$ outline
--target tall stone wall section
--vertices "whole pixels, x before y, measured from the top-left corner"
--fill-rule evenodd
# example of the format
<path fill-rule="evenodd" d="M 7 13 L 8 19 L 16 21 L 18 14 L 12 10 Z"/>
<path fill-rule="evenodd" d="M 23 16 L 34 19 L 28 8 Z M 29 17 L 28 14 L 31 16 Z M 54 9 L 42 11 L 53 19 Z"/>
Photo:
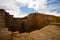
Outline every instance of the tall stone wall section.
<path fill-rule="evenodd" d="M 14 30 L 12 31 L 18 31 L 22 32 L 22 24 L 21 26 L 22 22 L 22 19 L 18 18 L 13 18 L 14 22 L 13 20 L 13 26 Z"/>
<path fill-rule="evenodd" d="M 26 18 L 24 22 L 26 23 L 24 23 L 25 25 L 25 30 L 29 32 L 31 31 L 38 30 L 49 24 L 50 21 L 45 17 L 45 15 L 37 13 L 33 13 L 35 14 L 31 14 L 27 16 L 27 20 Z"/>
<path fill-rule="evenodd" d="M 0 27 L 5 27 L 5 12 L 6 14 L 5 10 L 1 9 L 0 10 Z"/>
<path fill-rule="evenodd" d="M 32 28 L 36 26 L 36 19 L 35 15 L 31 14 L 29 15 L 28 15 L 26 19 L 24 21 L 25 27 L 25 31 L 29 32 L 33 30 L 34 30 L 36 29 Z"/>
<path fill-rule="evenodd" d="M 10 31 L 12 31 L 14 26 L 13 25 L 13 15 L 9 15 L 9 13 L 6 13 L 5 18 L 5 24 L 7 28 L 9 28 Z"/>

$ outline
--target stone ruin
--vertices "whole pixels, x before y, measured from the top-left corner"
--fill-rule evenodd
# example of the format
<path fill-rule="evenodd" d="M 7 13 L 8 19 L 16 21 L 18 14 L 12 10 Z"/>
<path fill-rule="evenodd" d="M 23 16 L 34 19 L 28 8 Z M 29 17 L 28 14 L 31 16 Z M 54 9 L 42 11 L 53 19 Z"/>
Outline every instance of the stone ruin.
<path fill-rule="evenodd" d="M 57 26 L 57 25 L 48 25 L 53 22 L 53 23 L 56 23 L 59 22 L 60 23 L 60 18 L 59 17 L 55 17 L 55 16 L 49 16 L 49 15 L 46 16 L 47 15 L 39 14 L 39 13 L 34 13 L 34 14 L 31 14 L 23 18 L 14 18 L 13 15 L 9 15 L 9 13 L 7 13 L 5 10 L 2 9 L 0 9 L 0 40 L 60 40 L 60 28 L 59 28 L 60 26 Z M 59 25 L 60 25 L 60 24 Z"/>
<path fill-rule="evenodd" d="M 31 14 L 26 17 L 22 18 L 14 18 L 13 15 L 8 15 L 10 14 L 5 11 L 6 10 L 0 9 L 0 27 L 5 27 L 9 29 L 7 30 L 14 32 L 15 31 L 19 31 L 20 33 L 23 32 L 30 32 L 35 30 L 40 29 L 49 24 L 49 20 L 48 20 L 43 16 L 46 16 L 41 14 L 41 16 L 39 13 Z M 43 26 L 43 24 L 44 24 L 44 25 Z"/>
<path fill-rule="evenodd" d="M 50 16 L 51 15 L 46 15 L 38 13 L 32 13 L 27 16 L 23 18 L 14 18 L 12 14 L 11 16 L 9 13 L 2 9 L 0 9 L 0 27 L 5 27 L 9 29 L 7 30 L 14 32 L 15 31 L 19 31 L 20 33 L 25 32 L 30 32 L 35 30 L 39 30 L 45 26 L 49 25 L 49 23 L 53 22 L 57 23 L 55 22 L 60 22 L 60 17 L 56 17 L 52 15 Z"/>

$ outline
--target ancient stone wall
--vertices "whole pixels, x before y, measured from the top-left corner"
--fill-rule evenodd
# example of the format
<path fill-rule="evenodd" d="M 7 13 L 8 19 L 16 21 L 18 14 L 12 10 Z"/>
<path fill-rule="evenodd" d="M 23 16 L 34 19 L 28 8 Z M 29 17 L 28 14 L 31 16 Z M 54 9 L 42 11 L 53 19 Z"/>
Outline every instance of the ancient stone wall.
<path fill-rule="evenodd" d="M 13 18 L 14 22 L 13 20 L 13 25 L 14 31 L 18 31 L 22 32 L 22 28 L 21 30 L 22 25 L 20 24 L 22 24 L 22 20 L 18 18 Z"/>
<path fill-rule="evenodd" d="M 6 10 L 0 9 L 0 40 L 60 40 L 60 17 L 58 17 L 46 15 L 41 14 L 37 13 L 31 14 L 23 18 L 13 18 L 13 15 L 8 15 L 10 14 L 4 11 Z M 49 23 L 51 23 L 52 21 L 53 23 L 49 25 Z M 56 24 L 53 24 L 54 23 Z M 58 25 L 58 23 L 59 23 L 59 24 Z M 47 27 L 47 25 L 48 25 L 48 26 Z M 43 29 L 43 27 L 44 27 L 44 28 Z M 42 29 L 41 30 L 41 28 L 42 28 Z M 19 34 L 19 32 L 20 32 L 20 33 Z M 24 32 L 25 32 L 25 33 L 24 34 Z"/>
<path fill-rule="evenodd" d="M 6 13 L 5 16 L 5 24 L 7 28 L 11 31 L 12 31 L 14 26 L 13 27 L 13 23 L 14 19 L 13 21 L 13 15 L 9 15 L 9 13 Z"/>
<path fill-rule="evenodd" d="M 20 33 L 23 32 L 30 32 L 36 30 L 38 30 L 49 24 L 51 22 L 55 22 L 60 21 L 59 18 L 60 20 L 60 18 L 53 16 L 46 15 L 38 13 L 34 13 L 30 14 L 27 16 L 23 18 L 13 18 L 13 15 L 8 15 L 10 14 L 6 12 L 2 9 L 0 9 L 0 27 L 7 27 L 9 30 L 14 32 L 15 31 L 19 31 Z"/>
<path fill-rule="evenodd" d="M 38 30 L 49 24 L 50 21 L 45 17 L 45 15 L 37 13 L 33 13 L 35 14 L 31 14 L 27 16 L 27 20 L 26 18 L 24 22 L 25 22 L 25 27 L 26 31 L 30 32 L 31 31 Z"/>
<path fill-rule="evenodd" d="M 6 14 L 5 10 L 1 9 L 0 10 L 0 27 L 5 27 L 5 12 Z"/>
<path fill-rule="evenodd" d="M 50 21 L 44 16 L 47 16 L 42 14 L 36 13 L 36 23 L 39 29 L 40 28 L 41 29 L 42 28 L 50 23 Z"/>
<path fill-rule="evenodd" d="M 24 24 L 25 24 L 25 31 L 28 31 L 29 32 L 29 31 L 32 31 L 34 28 L 33 27 L 35 27 L 36 26 L 36 18 L 35 18 L 35 15 L 31 14 L 27 16 L 27 19 L 24 20 L 25 23 Z M 33 29 L 32 29 L 33 28 Z"/>
<path fill-rule="evenodd" d="M 0 28 L 0 40 L 10 40 L 11 38 L 11 31 L 8 31 L 8 28 Z"/>

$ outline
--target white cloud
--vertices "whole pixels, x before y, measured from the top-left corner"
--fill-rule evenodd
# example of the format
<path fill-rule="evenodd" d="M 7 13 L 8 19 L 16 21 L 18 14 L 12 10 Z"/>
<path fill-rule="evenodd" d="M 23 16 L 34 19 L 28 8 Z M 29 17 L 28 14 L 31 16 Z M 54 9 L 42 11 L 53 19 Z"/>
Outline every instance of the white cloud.
<path fill-rule="evenodd" d="M 28 8 L 34 8 L 36 11 L 39 11 L 39 9 L 43 9 L 43 7 L 46 5 L 47 2 L 47 0 L 36 0 L 36 1 L 32 1 L 28 4 Z M 45 9 L 45 8 L 44 8 Z"/>
<path fill-rule="evenodd" d="M 29 0 L 0 0 L 0 10 L 2 8 L 9 12 L 9 13 L 14 15 L 15 16 L 19 17 L 23 17 L 27 15 L 26 13 L 26 15 L 21 13 L 20 9 L 18 8 L 21 8 L 23 6 L 28 5 L 28 8 L 34 8 L 32 9 L 36 10 L 36 12 L 44 13 L 49 14 L 59 15 L 55 13 L 58 13 L 56 12 L 58 11 L 54 12 L 49 11 L 55 9 L 57 9 L 59 7 L 60 9 L 60 6 L 58 5 L 55 6 L 55 4 L 53 8 L 53 4 L 48 6 L 47 7 L 47 3 L 50 3 L 55 1 L 57 0 L 52 0 L 48 2 L 46 1 L 48 0 L 35 0 L 37 1 Z"/>
<path fill-rule="evenodd" d="M 20 3 L 24 4 L 25 5 L 29 3 L 31 1 L 29 0 L 15 0 L 18 1 Z"/>
<path fill-rule="evenodd" d="M 28 0 L 0 0 L 0 9 L 4 9 L 11 14 L 18 17 L 21 16 L 19 17 L 23 16 L 21 17 L 26 16 L 22 14 L 19 8 L 28 4 L 31 0 L 30 1 Z"/>
<path fill-rule="evenodd" d="M 16 0 L 0 0 L 0 10 L 1 8 L 6 10 L 7 11 L 11 13 L 9 14 L 11 14 L 18 15 L 20 13 L 19 7 L 16 5 Z M 18 13 L 18 14 L 17 14 L 17 13 Z"/>

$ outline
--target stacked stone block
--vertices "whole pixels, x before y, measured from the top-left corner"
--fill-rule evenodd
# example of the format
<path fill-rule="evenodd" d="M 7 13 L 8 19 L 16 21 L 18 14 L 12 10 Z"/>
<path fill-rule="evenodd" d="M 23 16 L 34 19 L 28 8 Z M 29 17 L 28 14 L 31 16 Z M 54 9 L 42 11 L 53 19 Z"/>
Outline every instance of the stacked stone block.
<path fill-rule="evenodd" d="M 19 31 L 21 34 L 22 30 L 22 24 L 21 26 L 22 22 L 22 19 L 18 18 L 13 18 L 14 22 L 13 20 L 13 25 L 14 31 Z"/>
<path fill-rule="evenodd" d="M 5 27 L 5 12 L 6 14 L 5 10 L 1 9 L 0 10 L 0 27 Z"/>
<path fill-rule="evenodd" d="M 18 31 L 14 32 L 12 32 L 12 35 L 11 40 L 20 40 L 20 35 Z"/>
<path fill-rule="evenodd" d="M 5 16 L 5 24 L 7 28 L 11 31 L 13 30 L 13 15 L 9 15 L 9 13 L 6 13 Z"/>
<path fill-rule="evenodd" d="M 0 40 L 10 40 L 11 36 L 11 31 L 8 31 L 8 28 L 0 28 Z"/>
<path fill-rule="evenodd" d="M 40 14 L 38 13 L 34 13 L 36 14 L 31 14 L 26 17 L 28 18 L 24 20 L 25 24 L 24 22 L 25 26 L 25 30 L 28 32 L 35 31 L 33 30 L 38 30 L 42 28 L 50 23 L 50 22 L 45 16 L 47 15 Z"/>

